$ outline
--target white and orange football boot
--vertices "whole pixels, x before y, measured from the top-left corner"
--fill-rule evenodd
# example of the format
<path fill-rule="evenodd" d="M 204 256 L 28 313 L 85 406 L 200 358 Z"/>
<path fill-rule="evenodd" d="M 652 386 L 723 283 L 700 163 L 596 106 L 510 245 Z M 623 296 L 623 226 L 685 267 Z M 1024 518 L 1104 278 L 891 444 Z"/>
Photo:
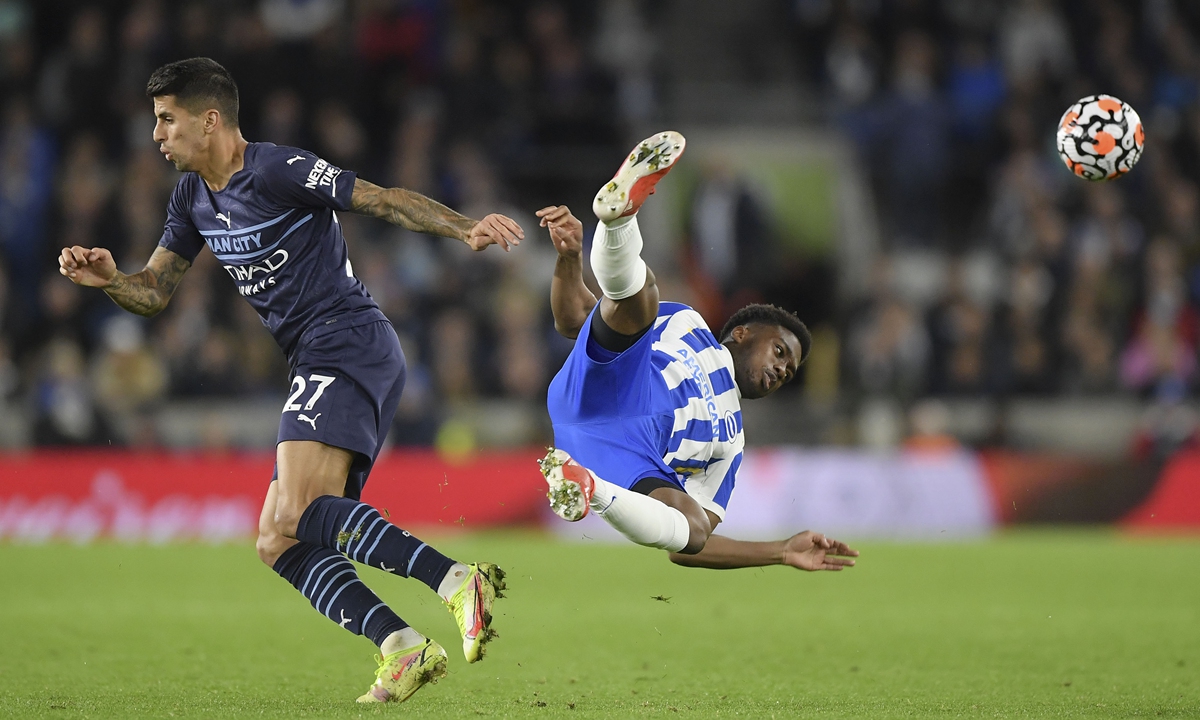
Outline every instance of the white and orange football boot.
<path fill-rule="evenodd" d="M 587 515 L 591 498 L 595 491 L 595 483 L 591 471 L 579 464 L 563 449 L 549 448 L 546 456 L 539 461 L 541 471 L 549 486 L 548 497 L 551 509 L 561 518 L 570 522 L 578 521 Z"/>
<path fill-rule="evenodd" d="M 660 179 L 667 174 L 684 151 L 687 142 L 680 133 L 673 131 L 664 131 L 642 141 L 631 152 L 612 179 L 600 189 L 593 202 L 593 212 L 602 222 L 609 223 L 619 218 L 635 214 L 648 197 L 655 192 L 655 186 Z"/>

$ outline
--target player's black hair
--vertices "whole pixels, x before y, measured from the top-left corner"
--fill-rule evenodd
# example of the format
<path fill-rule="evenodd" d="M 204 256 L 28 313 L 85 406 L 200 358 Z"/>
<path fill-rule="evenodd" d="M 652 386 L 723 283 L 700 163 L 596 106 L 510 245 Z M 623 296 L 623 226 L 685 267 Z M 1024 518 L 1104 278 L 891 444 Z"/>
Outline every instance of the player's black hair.
<path fill-rule="evenodd" d="M 210 108 L 217 109 L 226 123 L 233 128 L 238 127 L 239 98 L 237 85 L 228 71 L 214 60 L 204 57 L 196 57 L 169 63 L 155 70 L 150 77 L 146 89 L 146 95 L 151 98 L 170 95 L 175 96 L 176 102 L 195 114 Z"/>
<path fill-rule="evenodd" d="M 735 327 L 757 323 L 781 326 L 795 335 L 801 346 L 801 364 L 807 360 L 812 342 L 812 336 L 807 327 L 795 314 L 770 304 L 750 304 L 736 311 L 727 321 L 721 331 L 720 338 L 721 342 L 729 340 Z"/>

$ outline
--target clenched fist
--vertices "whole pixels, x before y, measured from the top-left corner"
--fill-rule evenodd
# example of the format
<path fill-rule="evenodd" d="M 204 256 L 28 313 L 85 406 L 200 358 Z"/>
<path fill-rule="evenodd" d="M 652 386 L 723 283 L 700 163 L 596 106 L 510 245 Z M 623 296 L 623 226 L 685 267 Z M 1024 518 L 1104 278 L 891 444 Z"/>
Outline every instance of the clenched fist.
<path fill-rule="evenodd" d="M 74 284 L 90 287 L 104 288 L 110 283 L 117 271 L 115 262 L 110 251 L 103 248 L 84 248 L 79 245 L 62 249 L 59 260 L 61 274 L 69 278 Z"/>

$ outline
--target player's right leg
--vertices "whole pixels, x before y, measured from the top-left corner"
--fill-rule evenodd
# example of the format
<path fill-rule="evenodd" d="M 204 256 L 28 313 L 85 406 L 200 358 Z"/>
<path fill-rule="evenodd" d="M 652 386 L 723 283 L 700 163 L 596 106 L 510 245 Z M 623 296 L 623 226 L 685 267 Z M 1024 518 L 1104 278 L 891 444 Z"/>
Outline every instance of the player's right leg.
<path fill-rule="evenodd" d="M 648 196 L 654 193 L 656 184 L 673 166 L 684 150 L 686 143 L 682 135 L 671 130 L 657 134 L 639 143 L 625 160 L 614 177 L 599 190 L 593 203 L 593 210 L 600 221 L 595 232 L 590 258 L 591 267 L 605 298 L 601 299 L 600 315 L 605 324 L 619 335 L 636 336 L 653 323 L 658 314 L 659 294 L 654 276 L 640 256 L 643 243 L 635 215 Z"/>
<path fill-rule="evenodd" d="M 624 536 L 636 544 L 686 554 L 695 554 L 702 550 L 713 528 L 706 512 L 695 500 L 682 491 L 656 490 L 653 498 L 606 481 L 578 463 L 565 450 L 552 448 L 539 464 L 541 471 L 549 486 L 548 494 L 552 510 L 566 521 L 577 521 L 593 510 Z"/>
<path fill-rule="evenodd" d="M 353 565 L 340 552 L 287 537 L 281 532 L 275 521 L 279 494 L 279 482 L 271 482 L 259 521 L 259 534 L 256 546 L 260 559 L 304 595 L 317 611 L 350 632 L 368 637 L 380 648 L 379 665 L 375 682 L 359 702 L 401 702 L 427 683 L 435 682 L 446 674 L 446 653 L 437 643 L 425 637 L 407 625 L 360 580 Z"/>

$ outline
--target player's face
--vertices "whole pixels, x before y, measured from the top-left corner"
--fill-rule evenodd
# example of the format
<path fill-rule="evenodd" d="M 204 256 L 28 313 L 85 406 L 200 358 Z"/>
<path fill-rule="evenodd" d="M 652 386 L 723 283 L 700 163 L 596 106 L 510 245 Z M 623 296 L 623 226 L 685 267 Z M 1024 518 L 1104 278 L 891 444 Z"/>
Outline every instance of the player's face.
<path fill-rule="evenodd" d="M 159 144 L 161 152 L 182 172 L 196 170 L 197 160 L 207 149 L 208 136 L 205 132 L 203 116 L 194 114 L 175 102 L 175 95 L 153 97 L 156 122 L 152 139 Z"/>
<path fill-rule="evenodd" d="M 736 382 L 743 398 L 756 399 L 764 397 L 776 391 L 794 377 L 802 360 L 800 342 L 792 332 L 778 325 L 756 323 L 735 328 L 733 332 L 734 341 L 729 347 L 734 360 Z"/>

